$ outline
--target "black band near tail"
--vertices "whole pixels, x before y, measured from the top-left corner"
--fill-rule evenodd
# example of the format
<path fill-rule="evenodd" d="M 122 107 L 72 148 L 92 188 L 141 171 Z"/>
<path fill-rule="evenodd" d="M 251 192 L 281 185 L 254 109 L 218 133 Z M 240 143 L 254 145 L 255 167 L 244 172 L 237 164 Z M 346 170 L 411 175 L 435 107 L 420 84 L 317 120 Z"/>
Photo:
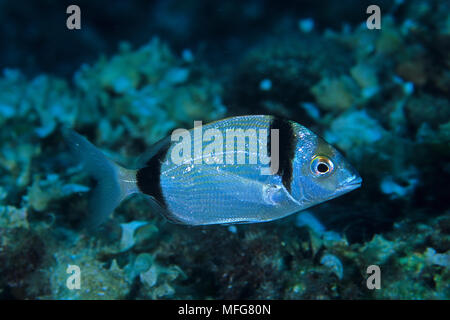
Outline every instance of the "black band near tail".
<path fill-rule="evenodd" d="M 138 170 L 136 175 L 137 183 L 138 187 L 142 193 L 149 195 L 155 198 L 159 203 L 159 204 L 165 208 L 166 206 L 165 200 L 163 195 L 160 181 L 161 167 L 161 163 L 164 159 L 170 146 L 167 146 L 158 151 L 146 164 L 146 166 Z"/>
<path fill-rule="evenodd" d="M 279 169 L 277 174 L 282 177 L 282 182 L 286 189 L 290 192 L 293 172 L 293 160 L 295 156 L 295 152 L 296 140 L 294 131 L 291 124 L 288 120 L 278 117 L 274 117 L 270 125 L 268 141 L 267 148 L 268 146 L 268 155 L 271 156 L 271 133 L 270 135 L 272 129 L 279 129 Z"/>

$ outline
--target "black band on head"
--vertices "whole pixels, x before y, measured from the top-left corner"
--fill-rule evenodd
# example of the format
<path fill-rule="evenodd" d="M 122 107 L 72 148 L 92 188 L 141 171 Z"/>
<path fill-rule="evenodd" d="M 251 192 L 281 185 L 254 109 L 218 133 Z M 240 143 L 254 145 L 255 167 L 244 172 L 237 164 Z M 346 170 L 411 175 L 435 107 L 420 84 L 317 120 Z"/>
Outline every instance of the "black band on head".
<path fill-rule="evenodd" d="M 282 177 L 282 182 L 286 189 L 290 192 L 293 172 L 293 160 L 295 156 L 295 152 L 296 140 L 294 131 L 291 124 L 288 120 L 281 118 L 277 117 L 273 117 L 270 126 L 267 148 L 268 148 L 268 155 L 271 156 L 271 129 L 279 129 L 279 169 L 277 174 Z"/>

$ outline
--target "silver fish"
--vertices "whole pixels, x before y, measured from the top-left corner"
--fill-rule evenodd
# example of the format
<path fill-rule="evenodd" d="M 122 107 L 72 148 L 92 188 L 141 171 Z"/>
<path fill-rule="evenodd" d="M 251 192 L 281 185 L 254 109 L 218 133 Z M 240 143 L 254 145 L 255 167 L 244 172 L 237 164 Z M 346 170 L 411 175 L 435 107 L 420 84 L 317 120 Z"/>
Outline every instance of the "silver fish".
<path fill-rule="evenodd" d="M 120 202 L 132 194 L 139 193 L 147 195 L 162 208 L 161 212 L 169 220 L 180 224 L 195 225 L 245 223 L 254 223 L 275 220 L 339 196 L 360 187 L 362 180 L 356 171 L 337 150 L 306 128 L 295 122 L 274 117 L 261 115 L 233 117 L 214 122 L 203 126 L 202 132 L 214 132 L 225 138 L 230 131 L 241 132 L 232 139 L 231 148 L 219 148 L 208 154 L 204 151 L 218 138 L 208 140 L 202 135 L 196 135 L 195 128 L 185 132 L 194 136 L 182 153 L 192 153 L 194 157 L 186 157 L 180 162 L 174 161 L 174 155 L 179 156 L 180 142 L 166 139 L 154 146 L 143 158 L 142 164 L 136 169 L 125 169 L 109 159 L 98 149 L 81 136 L 71 130 L 64 130 L 64 137 L 72 152 L 84 165 L 85 170 L 99 182 L 92 192 L 89 206 L 90 216 L 89 226 L 96 227 L 107 219 Z M 260 141 L 264 141 L 271 160 L 275 159 L 271 153 L 275 136 L 278 144 L 277 157 L 278 163 L 273 174 L 262 174 L 262 169 L 268 166 L 255 154 L 264 150 L 264 144 Z M 261 134 L 256 147 L 247 134 L 250 128 Z M 248 162 L 237 164 L 226 160 L 235 160 L 240 157 Z M 251 163 L 248 159 L 257 159 L 257 163 Z M 200 152 L 195 148 L 200 145 Z"/>

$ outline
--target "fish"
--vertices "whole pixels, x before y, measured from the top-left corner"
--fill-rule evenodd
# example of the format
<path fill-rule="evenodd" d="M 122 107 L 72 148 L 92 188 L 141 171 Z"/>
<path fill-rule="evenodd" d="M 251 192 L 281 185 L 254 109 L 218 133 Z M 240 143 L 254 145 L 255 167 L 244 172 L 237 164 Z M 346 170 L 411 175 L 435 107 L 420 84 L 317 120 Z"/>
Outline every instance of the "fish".
<path fill-rule="evenodd" d="M 157 143 L 144 153 L 134 168 L 125 168 L 107 157 L 104 153 L 85 138 L 71 129 L 63 128 L 63 136 L 72 155 L 97 182 L 91 193 L 89 203 L 88 226 L 95 228 L 104 223 L 123 200 L 134 194 L 143 194 L 160 209 L 161 214 L 168 220 L 175 223 L 194 226 L 198 225 L 256 223 L 276 220 L 337 197 L 360 187 L 362 182 L 360 175 L 338 150 L 307 128 L 291 120 L 268 115 L 246 115 L 227 118 L 204 125 L 193 124 L 195 128 L 174 130 L 170 136 Z"/>

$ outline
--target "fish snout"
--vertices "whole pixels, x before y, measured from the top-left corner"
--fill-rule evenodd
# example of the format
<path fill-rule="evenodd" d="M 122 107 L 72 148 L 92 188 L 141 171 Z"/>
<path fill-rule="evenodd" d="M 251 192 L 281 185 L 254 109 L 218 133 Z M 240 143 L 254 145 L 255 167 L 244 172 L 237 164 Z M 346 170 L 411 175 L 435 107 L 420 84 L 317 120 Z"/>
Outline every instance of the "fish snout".
<path fill-rule="evenodd" d="M 343 181 L 339 184 L 337 190 L 340 191 L 350 191 L 360 187 L 362 182 L 362 178 L 359 176 L 360 175 L 356 173 L 354 174 Z"/>

